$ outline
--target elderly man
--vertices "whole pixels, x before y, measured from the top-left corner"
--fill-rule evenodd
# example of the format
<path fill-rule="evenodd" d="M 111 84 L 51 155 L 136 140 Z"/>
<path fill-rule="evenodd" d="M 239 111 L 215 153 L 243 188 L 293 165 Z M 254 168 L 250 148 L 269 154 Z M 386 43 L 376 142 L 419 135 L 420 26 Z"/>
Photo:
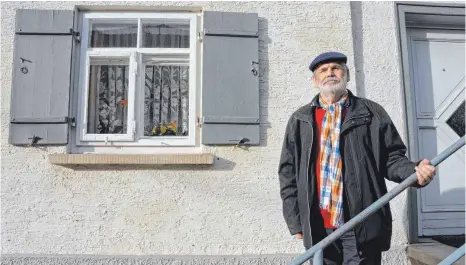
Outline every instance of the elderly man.
<path fill-rule="evenodd" d="M 397 130 L 386 111 L 375 102 L 355 96 L 347 88 L 349 73 L 346 63 L 348 58 L 343 54 L 336 52 L 327 52 L 316 57 L 309 67 L 313 74 L 313 84 L 321 91 L 310 103 L 300 108 L 292 114 L 287 124 L 279 166 L 280 193 L 283 203 L 283 214 L 290 233 L 303 240 L 306 249 L 317 243 L 373 203 L 387 192 L 385 179 L 400 183 L 415 171 L 419 182 L 414 186 L 421 187 L 427 185 L 434 176 L 435 168 L 425 159 L 417 163 L 411 161 L 405 156 L 406 148 Z M 392 231 L 392 219 L 389 204 L 382 208 L 324 250 L 324 260 L 326 264 L 343 264 L 347 265 L 360 264 L 381 264 L 381 252 L 389 249 Z"/>

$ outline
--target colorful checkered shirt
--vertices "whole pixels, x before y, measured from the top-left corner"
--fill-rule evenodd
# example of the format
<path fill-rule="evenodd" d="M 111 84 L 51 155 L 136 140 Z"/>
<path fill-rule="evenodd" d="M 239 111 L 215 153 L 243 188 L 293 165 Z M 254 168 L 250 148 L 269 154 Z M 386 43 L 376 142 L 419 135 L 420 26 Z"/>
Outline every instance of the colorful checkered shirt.
<path fill-rule="evenodd" d="M 330 214 L 330 223 L 336 227 L 340 227 L 343 223 L 343 190 L 342 167 L 342 162 L 340 154 L 340 139 L 342 112 L 346 100 L 348 96 L 344 95 L 339 101 L 333 104 L 327 104 L 320 96 L 319 101 L 320 106 L 327 111 L 322 122 L 322 128 L 320 138 L 320 148 L 321 152 L 320 161 L 321 166 L 320 183 L 321 187 L 320 196 L 320 208 L 327 210 Z"/>

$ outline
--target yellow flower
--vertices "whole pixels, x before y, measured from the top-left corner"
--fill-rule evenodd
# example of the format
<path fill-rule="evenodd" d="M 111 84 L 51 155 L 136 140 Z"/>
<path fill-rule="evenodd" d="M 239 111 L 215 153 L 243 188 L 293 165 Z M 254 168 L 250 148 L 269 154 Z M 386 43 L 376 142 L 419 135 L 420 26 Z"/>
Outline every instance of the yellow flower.
<path fill-rule="evenodd" d="M 162 125 L 160 129 L 161 133 L 161 135 L 164 135 L 166 133 L 167 129 L 168 128 L 164 125 Z"/>

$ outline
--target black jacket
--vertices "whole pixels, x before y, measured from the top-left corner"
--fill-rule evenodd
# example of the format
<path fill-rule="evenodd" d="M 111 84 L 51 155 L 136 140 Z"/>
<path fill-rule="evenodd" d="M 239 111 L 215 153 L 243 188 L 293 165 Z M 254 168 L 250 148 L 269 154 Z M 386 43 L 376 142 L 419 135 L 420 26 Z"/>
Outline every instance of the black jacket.
<path fill-rule="evenodd" d="M 340 141 L 340 150 L 343 161 L 344 200 L 348 208 L 345 214 L 351 219 L 388 192 L 384 178 L 399 183 L 414 173 L 416 163 L 409 161 L 405 155 L 406 148 L 398 132 L 386 111 L 378 104 L 367 99 L 356 97 L 350 91 L 346 106 L 346 112 L 342 126 Z M 313 238 L 311 234 L 311 223 L 320 213 L 314 209 L 317 204 L 315 167 L 314 160 L 316 142 L 314 114 L 317 105 L 318 95 L 312 102 L 300 108 L 292 114 L 287 124 L 278 171 L 280 186 L 280 193 L 283 203 L 283 214 L 289 230 L 292 235 L 302 232 L 304 237 L 304 245 L 307 250 L 313 245 Z M 360 224 L 356 226 L 354 230 L 359 250 L 370 249 L 389 250 L 392 231 L 392 219 L 389 203 Z"/>

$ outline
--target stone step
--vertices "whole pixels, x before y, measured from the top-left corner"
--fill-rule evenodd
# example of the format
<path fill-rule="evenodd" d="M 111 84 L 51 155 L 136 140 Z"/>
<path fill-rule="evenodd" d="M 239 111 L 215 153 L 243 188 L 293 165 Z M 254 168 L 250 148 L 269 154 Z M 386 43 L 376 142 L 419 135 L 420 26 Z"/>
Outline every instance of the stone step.
<path fill-rule="evenodd" d="M 407 253 L 409 261 L 411 265 L 437 265 L 443 260 L 456 250 L 457 248 L 444 244 L 434 240 L 428 240 L 424 239 L 421 243 L 412 244 L 407 247 Z M 465 265 L 465 257 L 463 256 L 462 258 L 453 264 L 456 265 Z"/>

